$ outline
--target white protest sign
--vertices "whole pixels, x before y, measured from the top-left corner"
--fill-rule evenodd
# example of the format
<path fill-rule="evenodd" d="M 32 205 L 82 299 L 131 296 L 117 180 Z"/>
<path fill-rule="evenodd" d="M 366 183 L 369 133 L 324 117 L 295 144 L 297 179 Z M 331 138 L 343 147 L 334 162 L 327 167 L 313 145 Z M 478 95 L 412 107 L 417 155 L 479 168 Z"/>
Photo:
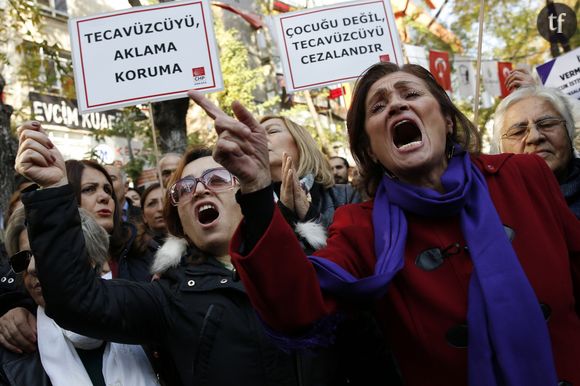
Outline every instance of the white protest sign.
<path fill-rule="evenodd" d="M 343 3 L 325 7 L 314 8 L 280 15 L 276 18 L 275 26 L 288 92 L 302 90 L 354 80 L 367 68 L 380 61 L 388 61 L 403 65 L 403 57 L 399 38 L 389 0 L 376 0 Z"/>
<path fill-rule="evenodd" d="M 572 51 L 558 57 L 537 67 L 536 70 L 542 81 L 544 86 L 559 89 L 564 93 L 576 99 L 580 99 L 580 47 Z"/>
<path fill-rule="evenodd" d="M 167 2 L 162 5 L 130 8 L 132 9 L 68 20 L 71 39 L 76 90 L 79 109 L 83 112 L 103 110 L 146 102 L 173 99 L 186 96 L 187 90 L 218 91 L 223 89 L 223 84 L 213 29 L 209 0 Z"/>

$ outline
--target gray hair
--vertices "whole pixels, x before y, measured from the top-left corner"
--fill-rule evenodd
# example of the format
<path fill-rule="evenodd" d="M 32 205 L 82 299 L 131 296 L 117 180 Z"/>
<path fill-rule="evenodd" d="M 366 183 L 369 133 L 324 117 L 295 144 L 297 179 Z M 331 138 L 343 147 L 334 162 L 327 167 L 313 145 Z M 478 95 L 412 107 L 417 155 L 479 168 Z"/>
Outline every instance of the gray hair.
<path fill-rule="evenodd" d="M 573 101 L 567 96 L 558 90 L 552 88 L 548 88 L 540 86 L 534 86 L 532 87 L 522 87 L 505 98 L 498 106 L 494 115 L 494 123 L 492 136 L 490 153 L 495 154 L 502 152 L 501 145 L 501 137 L 505 119 L 505 114 L 512 105 L 524 99 L 532 97 L 536 97 L 550 103 L 554 108 L 562 117 L 565 121 L 566 130 L 572 145 L 575 135 L 575 129 L 574 108 Z"/>
<path fill-rule="evenodd" d="M 81 221 L 81 225 L 85 241 L 85 245 L 89 259 L 95 264 L 95 269 L 98 274 L 102 273 L 102 268 L 108 258 L 109 242 L 109 235 L 103 227 L 99 225 L 91 214 L 83 208 L 78 208 Z"/>
<path fill-rule="evenodd" d="M 7 224 L 5 235 L 5 246 L 8 256 L 11 256 L 15 254 L 20 251 L 19 240 L 20 234 L 27 229 L 25 219 L 25 212 L 24 207 L 20 207 L 13 212 Z"/>
<path fill-rule="evenodd" d="M 91 214 L 85 209 L 78 207 L 82 230 L 85 241 L 85 245 L 89 260 L 95 264 L 95 268 L 98 274 L 100 274 L 103 266 L 108 258 L 109 240 L 109 236 L 105 229 L 99 225 Z M 25 211 L 24 207 L 20 207 L 13 212 L 7 226 L 5 243 L 6 251 L 10 257 L 21 250 L 19 243 L 19 237 L 22 232 L 27 230 Z"/>

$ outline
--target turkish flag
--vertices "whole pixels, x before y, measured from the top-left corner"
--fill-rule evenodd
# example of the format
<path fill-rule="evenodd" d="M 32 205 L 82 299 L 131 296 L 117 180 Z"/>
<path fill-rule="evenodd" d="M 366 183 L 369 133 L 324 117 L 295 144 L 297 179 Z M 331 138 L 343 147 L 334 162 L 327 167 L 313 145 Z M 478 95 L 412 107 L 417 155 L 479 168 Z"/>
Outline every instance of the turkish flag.
<path fill-rule="evenodd" d="M 511 73 L 512 67 L 512 63 L 508 62 L 498 62 L 498 73 L 501 96 L 503 98 L 509 95 L 510 93 L 506 86 L 506 79 L 509 75 Z"/>
<path fill-rule="evenodd" d="M 338 98 L 344 94 L 343 86 L 338 88 L 330 89 L 329 95 L 329 99 L 334 99 Z"/>
<path fill-rule="evenodd" d="M 430 71 L 437 81 L 442 88 L 447 91 L 452 91 L 451 82 L 451 68 L 449 62 L 449 58 L 448 53 L 444 51 L 429 50 L 429 61 Z"/>

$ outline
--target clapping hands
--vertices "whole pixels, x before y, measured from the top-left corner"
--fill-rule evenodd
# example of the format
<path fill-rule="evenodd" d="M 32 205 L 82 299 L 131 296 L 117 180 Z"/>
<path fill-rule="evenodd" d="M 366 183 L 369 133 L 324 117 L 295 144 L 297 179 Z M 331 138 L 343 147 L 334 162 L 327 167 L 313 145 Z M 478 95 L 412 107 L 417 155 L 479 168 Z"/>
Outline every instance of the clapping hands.
<path fill-rule="evenodd" d="M 293 165 L 293 160 L 288 154 L 284 153 L 282 163 L 282 179 L 280 191 L 280 200 L 289 210 L 293 211 L 297 218 L 301 220 L 304 220 L 308 211 L 310 203 L 307 195 L 301 186 L 297 175 Z"/>

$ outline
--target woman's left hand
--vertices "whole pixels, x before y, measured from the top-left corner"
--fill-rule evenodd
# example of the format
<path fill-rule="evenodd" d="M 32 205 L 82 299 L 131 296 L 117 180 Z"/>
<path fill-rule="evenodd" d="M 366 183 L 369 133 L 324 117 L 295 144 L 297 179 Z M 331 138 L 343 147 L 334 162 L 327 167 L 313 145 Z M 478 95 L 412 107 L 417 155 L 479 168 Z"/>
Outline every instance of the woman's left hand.
<path fill-rule="evenodd" d="M 309 203 L 307 195 L 302 188 L 293 166 L 292 159 L 288 154 L 284 153 L 282 163 L 282 180 L 280 192 L 280 201 L 289 209 L 293 211 L 298 219 L 304 220 L 308 211 L 310 203 Z"/>

